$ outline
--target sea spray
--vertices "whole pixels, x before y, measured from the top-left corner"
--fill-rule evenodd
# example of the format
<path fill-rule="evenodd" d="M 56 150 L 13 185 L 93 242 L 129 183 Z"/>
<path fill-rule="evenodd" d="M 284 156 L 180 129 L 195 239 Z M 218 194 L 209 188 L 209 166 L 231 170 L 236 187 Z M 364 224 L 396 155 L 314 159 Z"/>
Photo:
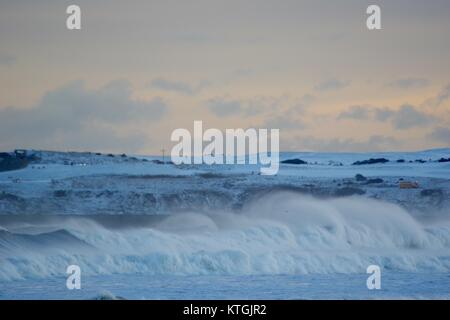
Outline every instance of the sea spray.
<path fill-rule="evenodd" d="M 79 265 L 85 275 L 109 274 L 129 274 L 204 275 L 208 274 L 237 275 L 334 273 L 364 273 L 368 265 L 373 264 L 393 270 L 415 272 L 448 272 L 450 268 L 450 225 L 444 221 L 438 224 L 427 225 L 417 220 L 402 208 L 396 205 L 360 197 L 353 197 L 341 199 L 318 199 L 288 192 L 280 192 L 263 196 L 246 205 L 241 212 L 175 213 L 149 226 L 136 227 L 108 228 L 86 217 L 62 220 L 46 221 L 44 225 L 35 224 L 33 234 L 24 234 L 19 228 L 0 232 L 0 280 L 64 276 L 65 267 L 71 264 Z M 35 232 L 40 228 L 45 231 L 41 233 Z"/>

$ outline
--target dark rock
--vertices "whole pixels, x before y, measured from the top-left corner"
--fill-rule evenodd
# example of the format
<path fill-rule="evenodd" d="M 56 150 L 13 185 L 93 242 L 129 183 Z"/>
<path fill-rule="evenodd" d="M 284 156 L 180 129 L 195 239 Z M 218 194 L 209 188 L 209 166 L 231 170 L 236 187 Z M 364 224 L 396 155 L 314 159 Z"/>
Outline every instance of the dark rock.
<path fill-rule="evenodd" d="M 307 162 L 303 160 L 299 159 L 290 159 L 282 161 L 281 162 L 281 163 L 286 164 L 291 164 L 300 165 L 307 164 Z"/>
<path fill-rule="evenodd" d="M 370 164 L 385 163 L 390 161 L 384 158 L 369 158 L 371 159 L 361 161 L 357 161 L 352 164 L 355 165 L 365 165 Z"/>
<path fill-rule="evenodd" d="M 67 195 L 67 191 L 65 190 L 55 190 L 54 192 L 54 196 L 57 197 L 66 197 Z"/>
<path fill-rule="evenodd" d="M 355 177 L 356 181 L 366 181 L 367 179 L 366 177 L 361 174 L 356 174 Z"/>
<path fill-rule="evenodd" d="M 400 159 L 395 162 L 399 163 L 405 163 L 405 160 L 404 159 Z"/>
<path fill-rule="evenodd" d="M 450 162 L 450 158 L 446 159 L 447 158 L 442 158 L 438 160 L 439 163 Z"/>
<path fill-rule="evenodd" d="M 426 161 L 421 159 L 416 159 L 415 162 L 418 163 L 426 163 Z"/>
<path fill-rule="evenodd" d="M 22 169 L 28 166 L 29 162 L 30 161 L 26 158 L 20 158 L 9 156 L 4 155 L 4 156 L 0 158 L 0 172 L 5 171 L 9 171 Z"/>
<path fill-rule="evenodd" d="M 303 187 L 308 188 L 313 188 L 316 186 L 313 184 L 303 184 Z"/>
<path fill-rule="evenodd" d="M 343 187 L 345 188 L 340 188 L 336 190 L 335 191 L 335 196 L 342 197 L 350 196 L 355 195 L 360 195 L 365 194 L 365 191 L 361 189 L 352 187 Z"/>
<path fill-rule="evenodd" d="M 379 178 L 373 178 L 375 179 L 371 179 L 367 180 L 366 184 L 374 184 L 383 183 L 384 181 L 383 179 Z"/>

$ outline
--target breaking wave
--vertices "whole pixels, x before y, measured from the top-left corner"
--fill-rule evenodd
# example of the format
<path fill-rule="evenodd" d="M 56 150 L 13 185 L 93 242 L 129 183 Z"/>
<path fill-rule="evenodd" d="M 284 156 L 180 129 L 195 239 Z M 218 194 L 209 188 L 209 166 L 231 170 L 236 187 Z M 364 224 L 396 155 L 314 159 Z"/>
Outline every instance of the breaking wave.
<path fill-rule="evenodd" d="M 335 199 L 317 199 L 288 192 L 282 192 L 265 196 L 245 206 L 241 213 L 220 212 L 198 213 L 177 213 L 147 225 L 111 227 L 88 218 L 70 218 L 27 225 L 14 224 L 0 227 L 0 280 L 65 276 L 66 267 L 71 264 L 79 265 L 84 275 L 113 274 L 229 274 L 238 275 L 261 274 L 356 273 L 364 273 L 368 265 L 377 264 L 386 269 L 415 272 L 431 271 L 446 272 L 450 271 L 450 222 L 447 214 L 440 219 L 427 223 L 418 220 L 399 206 L 371 199 L 355 197 Z"/>

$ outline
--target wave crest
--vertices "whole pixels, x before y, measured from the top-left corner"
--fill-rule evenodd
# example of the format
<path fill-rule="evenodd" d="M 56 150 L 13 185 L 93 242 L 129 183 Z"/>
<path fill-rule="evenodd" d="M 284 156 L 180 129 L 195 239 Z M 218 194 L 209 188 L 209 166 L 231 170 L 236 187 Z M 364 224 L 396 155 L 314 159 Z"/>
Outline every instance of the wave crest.
<path fill-rule="evenodd" d="M 375 200 L 357 197 L 322 200 L 287 192 L 281 192 L 265 196 L 245 206 L 240 214 L 225 212 L 191 213 L 174 214 L 164 219 L 142 227 L 110 228 L 86 218 L 73 218 L 46 223 L 45 228 L 53 227 L 56 231 L 31 235 L 21 234 L 11 229 L 0 231 L 0 279 L 4 280 L 34 277 L 64 276 L 66 267 L 71 264 L 79 264 L 84 274 L 140 273 L 149 274 L 270 274 L 343 273 L 363 273 L 369 264 L 377 264 L 384 268 L 406 271 L 435 271 L 446 272 L 450 270 L 450 223 L 445 219 L 427 224 L 416 219 L 399 206 Z"/>

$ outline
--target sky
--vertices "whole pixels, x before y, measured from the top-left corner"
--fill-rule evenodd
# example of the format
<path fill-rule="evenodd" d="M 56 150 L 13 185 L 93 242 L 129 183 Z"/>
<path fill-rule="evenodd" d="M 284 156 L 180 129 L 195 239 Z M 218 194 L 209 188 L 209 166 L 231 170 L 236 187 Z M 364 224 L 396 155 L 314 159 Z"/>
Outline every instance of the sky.
<path fill-rule="evenodd" d="M 307 0 L 177 0 L 120 1 L 116 0 L 26 1 L 0 1 L 0 151 L 21 148 L 149 154 L 159 154 L 162 148 L 169 149 L 176 143 L 170 141 L 171 132 L 179 127 L 193 131 L 193 120 L 203 120 L 203 128 L 280 128 L 280 147 L 282 151 L 323 151 L 346 152 L 423 150 L 450 146 L 450 0 L 370 0 Z M 369 31 L 366 26 L 366 9 L 371 3 L 381 6 L 382 29 Z M 71 3 L 81 7 L 81 30 L 68 30 L 66 9 Z"/>

